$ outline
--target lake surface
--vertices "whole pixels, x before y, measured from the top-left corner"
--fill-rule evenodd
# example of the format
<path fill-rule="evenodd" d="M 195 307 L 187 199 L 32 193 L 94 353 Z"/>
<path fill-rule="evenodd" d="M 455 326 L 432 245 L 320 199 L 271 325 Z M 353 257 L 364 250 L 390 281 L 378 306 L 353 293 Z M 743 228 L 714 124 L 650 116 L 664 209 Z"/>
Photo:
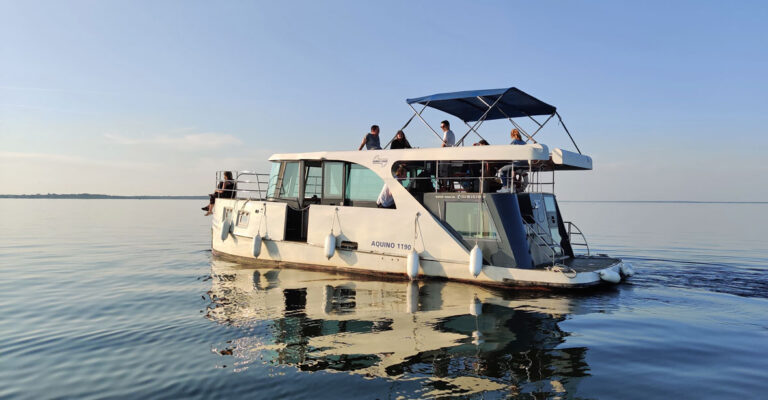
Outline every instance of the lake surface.
<path fill-rule="evenodd" d="M 482 398 L 576 398 L 611 399 L 686 398 L 766 398 L 768 388 L 768 204 L 614 203 L 560 203 L 565 220 L 575 221 L 585 233 L 594 252 L 607 253 L 633 261 L 638 275 L 615 289 L 583 294 L 506 292 L 461 284 L 357 279 L 346 275 L 286 269 L 254 269 L 211 258 L 209 220 L 198 210 L 205 202 L 182 200 L 0 200 L 0 398 L 353 398 L 380 399 L 457 397 Z"/>

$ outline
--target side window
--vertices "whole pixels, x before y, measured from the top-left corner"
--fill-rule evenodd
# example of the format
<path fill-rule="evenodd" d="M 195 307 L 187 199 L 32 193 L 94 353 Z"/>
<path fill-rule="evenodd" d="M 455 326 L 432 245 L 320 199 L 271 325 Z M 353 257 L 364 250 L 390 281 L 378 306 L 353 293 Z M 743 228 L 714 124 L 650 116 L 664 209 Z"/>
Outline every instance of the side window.
<path fill-rule="evenodd" d="M 495 226 L 491 218 L 486 205 L 475 202 L 445 202 L 445 221 L 465 238 L 497 239 L 498 235 Z"/>
<path fill-rule="evenodd" d="M 346 198 L 351 201 L 374 202 L 376 201 L 381 191 L 384 184 L 383 180 L 371 170 L 358 164 L 350 164 L 349 169 L 346 188 Z"/>
<path fill-rule="evenodd" d="M 323 173 L 324 177 L 323 188 L 323 199 L 342 199 L 343 195 L 343 188 L 344 166 L 343 162 L 325 162 L 323 167 L 324 169 Z"/>
<path fill-rule="evenodd" d="M 279 186 L 279 198 L 290 199 L 294 199 L 298 198 L 299 192 L 299 161 L 291 161 L 284 164 L 282 179 Z"/>
<path fill-rule="evenodd" d="M 250 214 L 248 212 L 240 211 L 238 213 L 236 224 L 237 227 L 245 228 L 248 226 L 249 222 L 249 216 Z"/>
<path fill-rule="evenodd" d="M 307 165 L 305 169 L 305 192 L 304 196 L 306 199 L 310 199 L 314 197 L 318 199 L 321 198 L 322 192 L 322 170 L 320 164 L 316 165 Z"/>
<path fill-rule="evenodd" d="M 279 171 L 280 171 L 281 163 L 279 162 L 272 162 L 269 178 L 267 191 L 266 198 L 272 198 L 276 197 L 276 191 L 278 179 Z"/>

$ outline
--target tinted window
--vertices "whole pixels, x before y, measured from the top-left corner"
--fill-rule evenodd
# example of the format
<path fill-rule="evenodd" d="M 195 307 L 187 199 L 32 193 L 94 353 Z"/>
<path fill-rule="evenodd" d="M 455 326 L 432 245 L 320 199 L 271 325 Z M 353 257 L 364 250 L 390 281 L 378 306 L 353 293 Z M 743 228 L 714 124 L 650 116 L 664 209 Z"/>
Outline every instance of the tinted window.
<path fill-rule="evenodd" d="M 281 198 L 298 198 L 299 188 L 299 163 L 294 161 L 295 162 L 286 162 L 285 164 L 279 196 Z"/>
<path fill-rule="evenodd" d="M 268 186 L 267 191 L 267 197 L 272 198 L 276 196 L 276 193 L 275 193 L 277 185 L 278 175 L 280 170 L 281 164 L 280 162 L 272 162 L 269 178 Z"/>
<path fill-rule="evenodd" d="M 554 199 L 552 196 L 545 195 L 544 197 L 545 207 L 547 212 L 555 212 L 556 210 Z"/>
<path fill-rule="evenodd" d="M 305 179 L 305 198 L 311 198 L 315 196 L 320 199 L 322 192 L 322 171 L 320 165 L 315 166 L 308 166 Z"/>
<path fill-rule="evenodd" d="M 342 162 L 326 162 L 324 165 L 324 188 L 323 190 L 325 199 L 330 198 L 338 199 L 342 198 L 342 194 L 344 165 Z"/>
<path fill-rule="evenodd" d="M 483 204 L 475 202 L 445 202 L 445 221 L 455 230 L 466 238 L 484 238 L 495 239 L 498 235 L 492 220 L 489 217 L 488 207 Z"/>
<path fill-rule="evenodd" d="M 376 201 L 382 189 L 384 183 L 382 179 L 371 170 L 362 166 L 355 164 L 351 164 L 350 167 L 346 190 L 346 198 L 353 201 Z"/>

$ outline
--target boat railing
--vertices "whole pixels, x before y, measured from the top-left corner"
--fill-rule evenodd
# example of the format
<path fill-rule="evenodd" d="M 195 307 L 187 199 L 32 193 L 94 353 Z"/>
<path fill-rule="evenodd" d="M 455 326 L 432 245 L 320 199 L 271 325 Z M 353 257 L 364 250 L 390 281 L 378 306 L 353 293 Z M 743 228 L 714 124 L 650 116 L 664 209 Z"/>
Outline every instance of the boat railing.
<path fill-rule="evenodd" d="M 437 163 L 436 167 L 426 176 L 410 176 L 406 178 L 407 184 L 428 181 L 425 185 L 414 185 L 421 187 L 433 187 L 427 191 L 448 192 L 487 193 L 498 192 L 529 193 L 554 192 L 554 170 L 551 171 L 551 179 L 547 178 L 549 171 L 532 168 L 526 165 L 516 165 L 519 161 L 512 162 L 445 161 Z"/>
<path fill-rule="evenodd" d="M 254 200 L 262 200 L 266 198 L 267 192 L 269 185 L 269 174 L 259 173 L 252 171 L 232 171 L 234 179 L 231 181 L 235 183 L 235 189 L 224 189 L 224 195 L 220 197 Z M 227 181 L 224 175 L 225 171 L 217 171 L 216 176 L 216 188 L 218 188 L 220 183 Z"/>
<path fill-rule="evenodd" d="M 590 249 L 586 238 L 582 231 L 573 223 L 569 221 L 563 222 L 565 223 L 569 241 L 572 246 L 584 246 L 586 249 L 586 256 L 590 255 Z M 582 241 L 582 242 L 573 242 L 573 236 L 580 236 Z"/>
<path fill-rule="evenodd" d="M 546 229 L 536 222 L 524 224 L 529 236 L 533 238 L 534 243 L 542 247 L 546 247 L 551 253 L 551 264 L 552 266 L 556 265 L 558 258 L 564 254 L 563 248 L 558 244 L 551 240 L 547 240 L 548 235 Z"/>

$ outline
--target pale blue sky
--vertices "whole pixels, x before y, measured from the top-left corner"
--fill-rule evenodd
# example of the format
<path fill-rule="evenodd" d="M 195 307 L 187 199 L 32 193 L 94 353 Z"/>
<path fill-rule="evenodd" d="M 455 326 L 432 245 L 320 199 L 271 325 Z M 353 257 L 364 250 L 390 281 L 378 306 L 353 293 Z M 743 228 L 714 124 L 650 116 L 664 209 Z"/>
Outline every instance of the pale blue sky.
<path fill-rule="evenodd" d="M 265 159 L 273 152 L 355 149 L 371 123 L 379 123 L 385 136 L 393 134 L 411 114 L 403 99 L 439 92 L 516 86 L 557 107 L 582 150 L 594 158 L 595 172 L 560 174 L 557 191 L 561 199 L 768 200 L 768 169 L 765 165 L 768 79 L 768 2 L 515 2 L 365 2 L 53 1 L 0 1 L 0 193 L 79 192 L 122 194 L 203 194 L 210 192 L 215 169 L 267 169 Z M 436 147 L 433 135 L 415 120 L 406 132 L 412 144 Z M 481 131 L 492 143 L 508 142 L 508 124 L 487 123 Z M 541 134 L 544 143 L 569 148 L 566 136 L 554 126 Z M 447 115 L 434 111 L 425 115 L 436 124 Z"/>

